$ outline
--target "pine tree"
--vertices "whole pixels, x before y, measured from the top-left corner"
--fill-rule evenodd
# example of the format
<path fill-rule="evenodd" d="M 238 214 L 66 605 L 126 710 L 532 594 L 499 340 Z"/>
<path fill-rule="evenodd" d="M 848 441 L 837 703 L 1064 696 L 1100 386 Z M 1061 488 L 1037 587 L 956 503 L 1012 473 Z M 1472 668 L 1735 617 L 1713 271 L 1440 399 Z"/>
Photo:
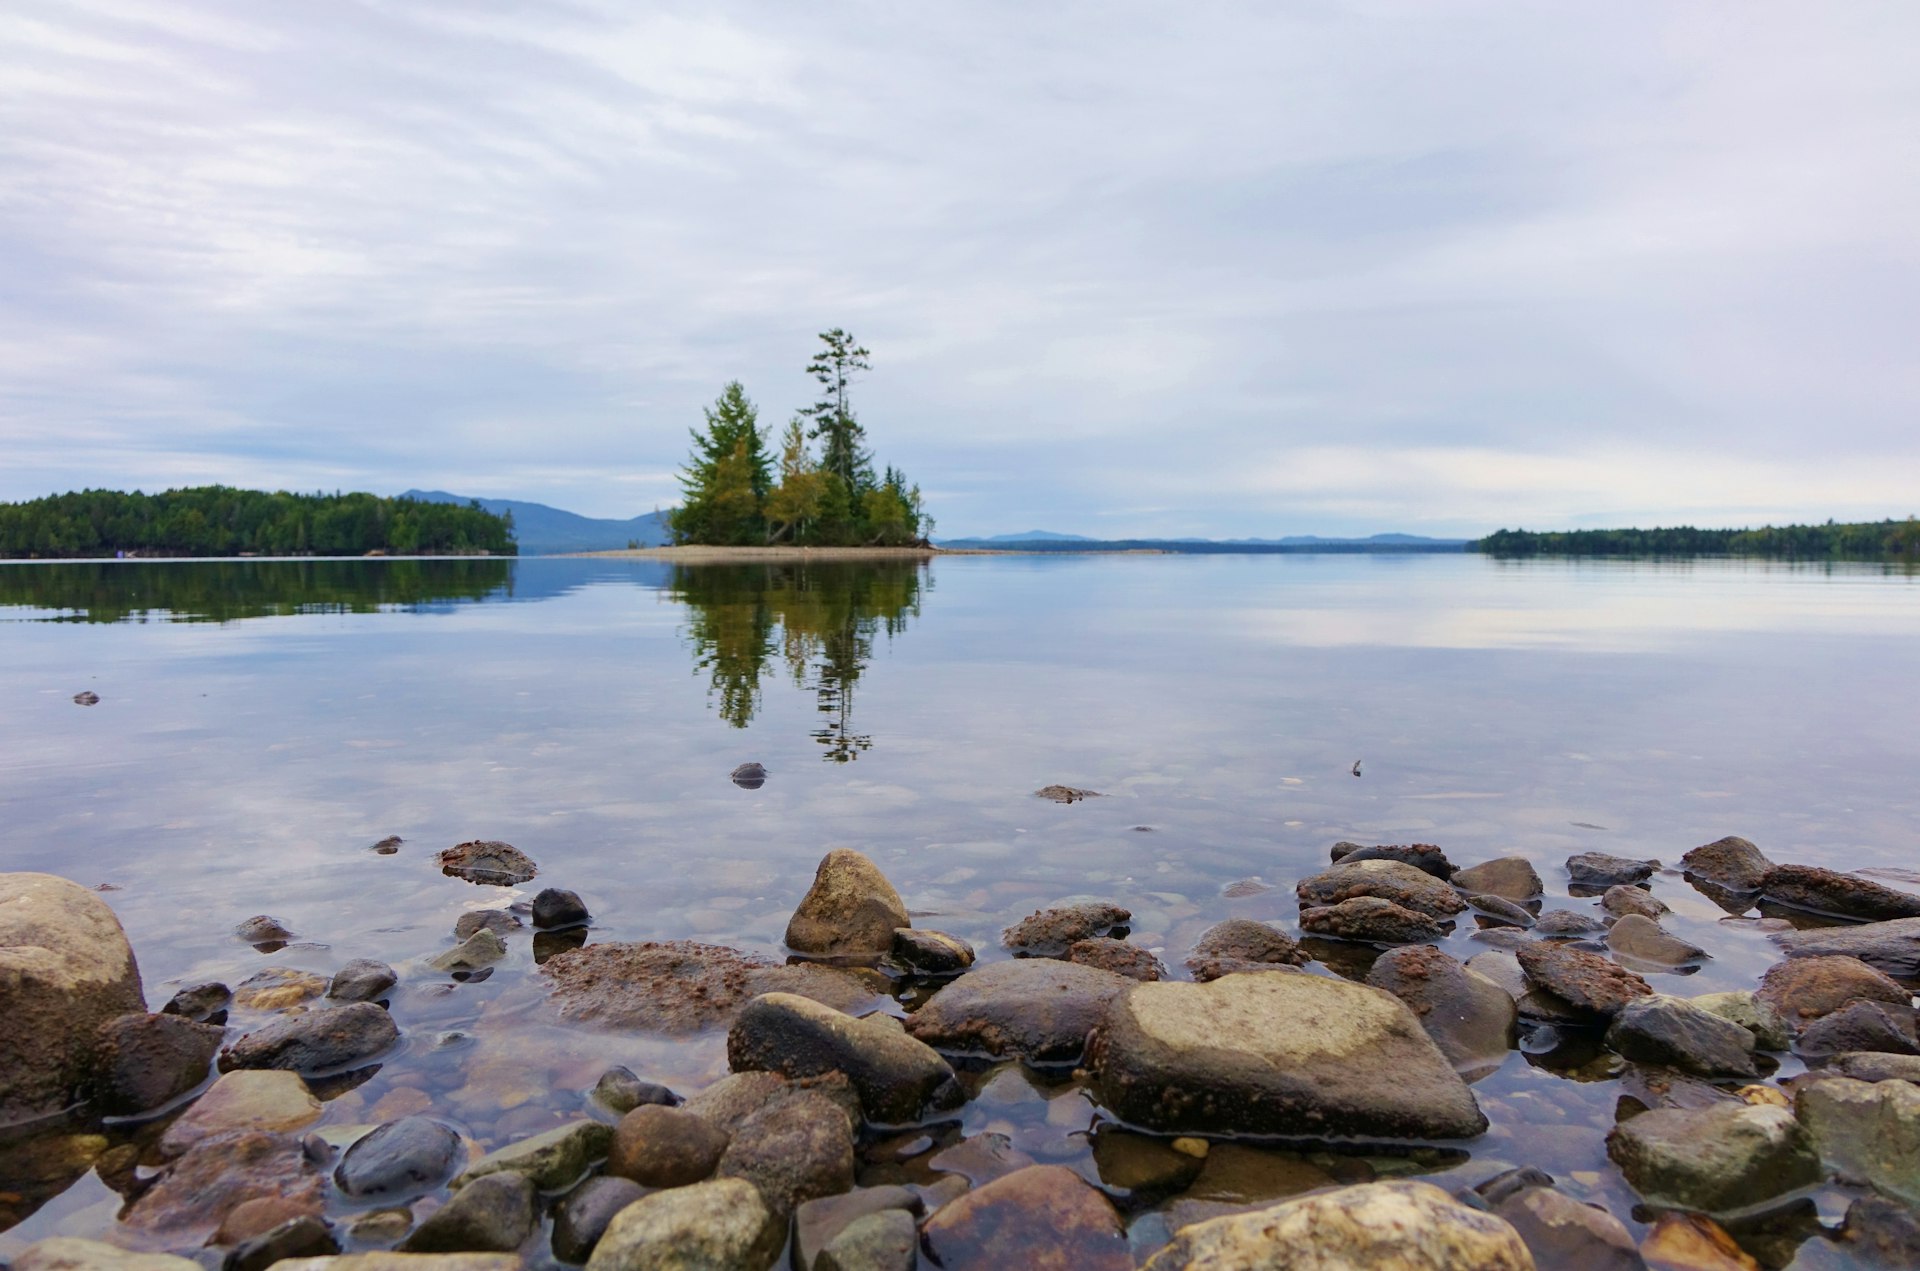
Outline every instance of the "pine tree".
<path fill-rule="evenodd" d="M 670 516 L 670 526 L 680 543 L 758 543 L 764 531 L 759 507 L 771 488 L 771 466 L 757 422 L 757 410 L 738 381 L 730 381 L 712 407 L 705 408 L 706 430 L 691 429 L 693 448 L 680 478 L 684 494 L 683 505 Z"/>
<path fill-rule="evenodd" d="M 781 479 L 766 501 L 767 542 L 771 543 L 790 536 L 799 542 L 808 535 L 813 521 L 817 519 L 825 492 L 825 479 L 808 448 L 803 424 L 798 417 L 789 422 L 782 440 Z"/>
<path fill-rule="evenodd" d="M 865 432 L 851 408 L 848 389 L 856 373 L 870 370 L 869 353 L 846 330 L 836 327 L 819 335 L 823 345 L 806 369 L 821 384 L 822 398 L 801 412 L 814 420 L 810 438 L 822 441 L 821 469 L 843 482 L 850 500 L 856 503 L 874 484 L 870 453 L 864 448 Z"/>

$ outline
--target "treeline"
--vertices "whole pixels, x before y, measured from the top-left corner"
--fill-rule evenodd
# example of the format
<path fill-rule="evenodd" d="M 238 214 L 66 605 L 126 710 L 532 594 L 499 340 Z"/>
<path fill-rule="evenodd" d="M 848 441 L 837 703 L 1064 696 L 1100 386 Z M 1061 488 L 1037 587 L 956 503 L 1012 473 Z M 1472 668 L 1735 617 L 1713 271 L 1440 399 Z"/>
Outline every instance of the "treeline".
<path fill-rule="evenodd" d="M 1811 560 L 1920 560 L 1920 520 L 1910 517 L 1903 521 L 1802 525 L 1733 530 L 1701 529 L 1692 527 L 1536 532 L 1503 529 L 1471 544 L 1469 549 L 1500 557 L 1552 555 L 1579 556 L 1674 556 L 1719 555 Z"/>
<path fill-rule="evenodd" d="M 399 555 L 515 554 L 511 516 L 495 516 L 474 503 L 465 506 L 364 494 L 300 494 L 205 486 L 151 494 L 90 490 L 0 506 L 0 558 L 79 558 L 130 554 L 197 557 L 394 554 Z"/>
<path fill-rule="evenodd" d="M 796 413 L 781 439 L 777 466 L 758 421 L 758 411 L 738 380 L 727 384 L 713 406 L 705 410 L 706 428 L 693 430 L 693 449 L 681 476 L 683 504 L 668 517 L 676 543 L 717 545 L 888 546 L 924 545 L 934 526 L 919 490 L 891 465 L 877 473 L 863 428 L 849 402 L 854 374 L 870 369 L 869 352 L 840 328 L 821 333 L 822 348 L 807 368 L 821 386 L 820 400 Z"/>

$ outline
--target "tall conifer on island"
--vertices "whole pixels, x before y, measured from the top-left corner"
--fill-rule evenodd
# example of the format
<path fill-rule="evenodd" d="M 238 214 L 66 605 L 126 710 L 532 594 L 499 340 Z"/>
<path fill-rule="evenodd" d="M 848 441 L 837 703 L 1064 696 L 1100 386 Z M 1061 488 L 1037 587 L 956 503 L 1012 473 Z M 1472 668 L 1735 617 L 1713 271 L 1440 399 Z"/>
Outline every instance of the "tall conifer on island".
<path fill-rule="evenodd" d="M 730 381 L 712 407 L 705 408 L 706 430 L 692 429 L 693 450 L 680 479 L 684 494 L 682 506 L 670 515 L 671 528 L 678 542 L 741 545 L 760 543 L 766 530 L 760 507 L 772 488 L 771 464 L 757 421 L 757 410 L 739 381 Z"/>
<path fill-rule="evenodd" d="M 823 346 L 806 368 L 821 385 L 822 398 L 801 412 L 814 420 L 810 438 L 822 441 L 821 469 L 844 483 L 849 501 L 855 503 L 874 485 L 870 453 L 864 448 L 865 433 L 849 403 L 849 386 L 856 373 L 870 370 L 869 353 L 846 330 L 836 327 L 819 335 Z"/>

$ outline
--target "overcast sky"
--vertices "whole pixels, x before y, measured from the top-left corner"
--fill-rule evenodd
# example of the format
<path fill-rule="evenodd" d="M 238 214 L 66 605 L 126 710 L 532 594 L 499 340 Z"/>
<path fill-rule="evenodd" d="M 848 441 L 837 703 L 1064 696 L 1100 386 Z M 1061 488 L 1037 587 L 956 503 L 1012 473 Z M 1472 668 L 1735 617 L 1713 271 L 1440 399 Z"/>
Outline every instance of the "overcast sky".
<path fill-rule="evenodd" d="M 0 499 L 88 487 L 440 488 L 623 517 L 672 503 L 689 427 L 730 377 L 743 380 L 772 433 L 811 395 L 804 367 L 822 328 L 846 326 L 873 352 L 854 401 L 878 455 L 924 487 L 943 535 L 1021 530 L 1223 536 L 1877 517 L 1920 513 L 1920 4 L 1888 3 L 1451 3 L 646 5 L 619 0 L 7 0 L 0 31 Z"/>

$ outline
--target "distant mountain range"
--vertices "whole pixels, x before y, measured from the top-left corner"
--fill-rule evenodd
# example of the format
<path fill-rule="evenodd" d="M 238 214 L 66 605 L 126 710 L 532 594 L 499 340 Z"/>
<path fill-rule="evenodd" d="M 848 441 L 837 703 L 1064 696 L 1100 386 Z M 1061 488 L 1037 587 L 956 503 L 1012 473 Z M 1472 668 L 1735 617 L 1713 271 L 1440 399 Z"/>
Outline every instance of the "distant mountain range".
<path fill-rule="evenodd" d="M 1298 535 L 1275 538 L 1245 538 L 1222 540 L 1191 538 L 1094 539 L 1084 536 L 1037 530 L 996 536 L 940 540 L 939 546 L 950 548 L 1043 551 L 1084 551 L 1151 550 L 1191 553 L 1270 552 L 1350 552 L 1395 551 L 1439 552 L 1464 550 L 1470 540 L 1387 533 L 1351 538 Z"/>
<path fill-rule="evenodd" d="M 535 502 L 485 498 L 472 500 L 492 514 L 512 513 L 516 540 L 522 555 L 544 555 L 574 552 L 624 549 L 634 542 L 643 547 L 662 546 L 671 540 L 661 511 L 625 520 L 590 518 Z M 412 489 L 399 496 L 421 501 L 466 504 L 469 498 L 446 492 Z"/>

